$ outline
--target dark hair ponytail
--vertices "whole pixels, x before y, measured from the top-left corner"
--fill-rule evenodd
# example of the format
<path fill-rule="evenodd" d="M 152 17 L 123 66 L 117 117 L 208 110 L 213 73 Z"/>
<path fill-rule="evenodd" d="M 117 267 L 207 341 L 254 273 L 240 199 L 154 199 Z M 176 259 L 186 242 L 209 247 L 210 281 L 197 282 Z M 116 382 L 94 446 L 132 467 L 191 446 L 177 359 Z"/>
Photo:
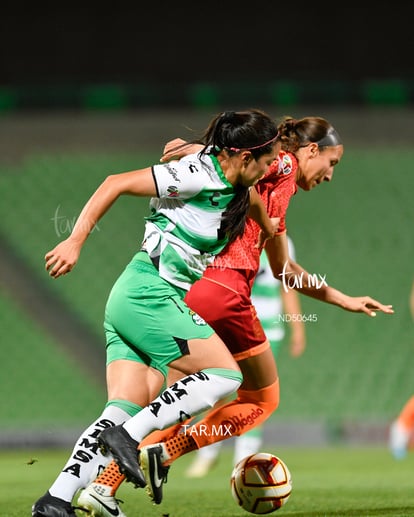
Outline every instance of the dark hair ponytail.
<path fill-rule="evenodd" d="M 263 155 L 271 152 L 277 136 L 277 128 L 275 122 L 265 112 L 255 109 L 243 111 L 226 111 L 219 114 L 212 120 L 200 141 L 206 146 L 201 153 L 209 152 L 216 155 L 224 148 L 230 155 L 235 154 L 244 150 L 249 150 L 256 160 Z"/>
<path fill-rule="evenodd" d="M 200 154 L 210 153 L 216 155 L 224 148 L 230 156 L 244 150 L 249 150 L 255 160 L 272 151 L 277 135 L 277 128 L 275 122 L 267 114 L 260 110 L 253 109 L 244 111 L 226 111 L 216 116 L 209 125 L 201 141 L 205 146 Z M 244 232 L 250 201 L 249 188 L 239 184 L 234 187 L 235 195 L 222 216 L 221 232 L 232 242 Z"/>
<path fill-rule="evenodd" d="M 226 234 L 230 243 L 233 241 L 244 233 L 245 226 L 250 204 L 250 199 L 249 188 L 239 184 L 235 186 L 235 194 L 222 216 L 222 222 L 220 228 L 221 235 L 218 237 L 223 238 Z"/>
<path fill-rule="evenodd" d="M 243 111 L 226 111 L 218 114 L 213 119 L 201 137 L 190 142 L 205 145 L 199 153 L 201 159 L 203 155 L 210 154 L 216 156 L 224 149 L 231 156 L 245 150 L 249 150 L 256 161 L 263 155 L 272 152 L 274 144 L 277 138 L 278 131 L 275 123 L 271 117 L 261 110 L 252 109 Z M 230 243 L 243 234 L 250 204 L 249 188 L 239 184 L 234 187 L 235 194 L 222 216 L 219 239 L 223 239 L 226 235 Z M 177 146 L 176 150 L 185 147 L 187 143 Z"/>

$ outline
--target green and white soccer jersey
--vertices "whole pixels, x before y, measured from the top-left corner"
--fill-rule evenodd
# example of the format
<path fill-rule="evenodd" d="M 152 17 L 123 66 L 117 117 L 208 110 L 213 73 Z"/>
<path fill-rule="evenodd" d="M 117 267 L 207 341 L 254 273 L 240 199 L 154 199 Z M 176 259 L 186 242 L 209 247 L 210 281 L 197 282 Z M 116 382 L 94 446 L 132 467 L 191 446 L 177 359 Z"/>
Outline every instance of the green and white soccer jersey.
<path fill-rule="evenodd" d="M 216 157 L 209 155 L 204 155 L 200 158 L 198 154 L 192 154 L 180 160 L 153 166 L 153 173 L 156 184 L 158 196 L 150 201 L 151 214 L 147 219 L 142 247 L 158 265 L 160 276 L 174 285 L 186 290 L 200 277 L 207 266 L 227 243 L 227 238 L 219 233 L 222 215 L 235 193 L 234 188 L 226 179 Z"/>
<path fill-rule="evenodd" d="M 285 335 L 285 325 L 282 318 L 278 316 L 283 315 L 283 307 L 280 292 L 281 286 L 281 282 L 274 278 L 266 253 L 262 252 L 260 259 L 260 266 L 253 285 L 251 298 L 266 335 L 271 343 L 274 354 Z M 289 254 L 294 261 L 295 259 L 295 252 L 293 244 L 290 238 L 288 237 Z"/>

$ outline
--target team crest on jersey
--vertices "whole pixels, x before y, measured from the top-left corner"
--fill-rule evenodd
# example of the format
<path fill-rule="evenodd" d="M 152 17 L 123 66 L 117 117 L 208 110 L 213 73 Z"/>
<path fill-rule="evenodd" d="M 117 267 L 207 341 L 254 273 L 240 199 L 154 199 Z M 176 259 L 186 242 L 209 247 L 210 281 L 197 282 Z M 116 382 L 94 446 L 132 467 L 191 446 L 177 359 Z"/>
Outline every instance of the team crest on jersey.
<path fill-rule="evenodd" d="M 189 313 L 193 320 L 195 324 L 199 326 L 203 326 L 207 325 L 206 321 L 194 311 L 190 310 Z"/>
<path fill-rule="evenodd" d="M 179 193 L 178 188 L 175 185 L 167 187 L 168 197 L 173 198 L 178 197 L 179 195 Z"/>
<path fill-rule="evenodd" d="M 292 172 L 293 168 L 292 157 L 287 154 L 283 154 L 279 159 L 278 174 L 288 175 Z"/>

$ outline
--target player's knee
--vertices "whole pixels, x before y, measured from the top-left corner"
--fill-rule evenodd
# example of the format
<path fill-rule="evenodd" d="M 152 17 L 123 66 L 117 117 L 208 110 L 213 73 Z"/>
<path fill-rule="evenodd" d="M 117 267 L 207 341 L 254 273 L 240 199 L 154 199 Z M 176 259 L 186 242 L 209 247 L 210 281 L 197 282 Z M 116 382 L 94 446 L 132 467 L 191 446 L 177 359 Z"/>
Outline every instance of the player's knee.
<path fill-rule="evenodd" d="M 272 384 L 270 385 L 258 390 L 238 390 L 238 400 L 241 402 L 247 402 L 252 403 L 256 405 L 267 415 L 266 418 L 278 408 L 280 397 L 279 380 L 277 380 Z"/>

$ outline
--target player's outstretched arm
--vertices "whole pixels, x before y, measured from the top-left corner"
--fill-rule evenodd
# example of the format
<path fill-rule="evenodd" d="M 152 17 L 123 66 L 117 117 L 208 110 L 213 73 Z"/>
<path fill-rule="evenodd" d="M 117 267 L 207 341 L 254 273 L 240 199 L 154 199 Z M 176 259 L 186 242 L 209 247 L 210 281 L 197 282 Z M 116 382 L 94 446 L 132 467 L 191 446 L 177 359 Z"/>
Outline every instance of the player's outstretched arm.
<path fill-rule="evenodd" d="M 150 167 L 140 170 L 127 172 L 108 176 L 98 188 L 85 205 L 82 210 L 78 218 L 71 234 L 68 238 L 60 243 L 45 255 L 45 268 L 54 279 L 70 272 L 77 263 L 81 249 L 87 238 L 98 222 L 109 209 L 119 196 L 125 194 L 150 197 L 156 195 L 156 188 Z"/>
<path fill-rule="evenodd" d="M 286 290 L 290 289 L 294 289 L 312 298 L 328 303 L 336 305 L 348 311 L 364 313 L 372 317 L 376 316 L 377 312 L 382 312 L 388 314 L 393 314 L 394 312 L 392 305 L 386 305 L 368 296 L 352 297 L 328 285 L 324 278 L 320 277 L 319 281 L 315 281 L 315 276 L 307 272 L 304 268 L 289 257 L 287 237 L 285 233 L 276 235 L 271 239 L 266 242 L 266 250 L 274 277 L 282 281 L 282 288 Z"/>

